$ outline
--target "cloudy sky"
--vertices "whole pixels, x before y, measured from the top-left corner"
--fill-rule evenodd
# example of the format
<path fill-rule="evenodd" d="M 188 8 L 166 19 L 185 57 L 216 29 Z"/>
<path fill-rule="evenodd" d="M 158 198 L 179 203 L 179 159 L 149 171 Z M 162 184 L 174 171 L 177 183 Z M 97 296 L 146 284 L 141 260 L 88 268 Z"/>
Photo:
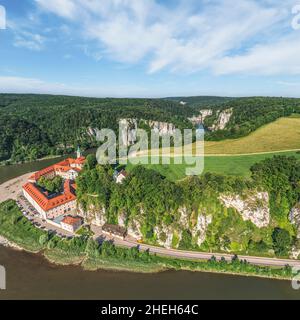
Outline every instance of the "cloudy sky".
<path fill-rule="evenodd" d="M 101 96 L 156 97 L 190 95 L 215 95 L 238 96 L 256 95 L 293 96 L 300 97 L 300 1 L 280 0 L 80 0 L 0 0 L 0 14 L 6 11 L 6 29 L 2 29 L 0 16 L 0 92 L 25 92 Z"/>

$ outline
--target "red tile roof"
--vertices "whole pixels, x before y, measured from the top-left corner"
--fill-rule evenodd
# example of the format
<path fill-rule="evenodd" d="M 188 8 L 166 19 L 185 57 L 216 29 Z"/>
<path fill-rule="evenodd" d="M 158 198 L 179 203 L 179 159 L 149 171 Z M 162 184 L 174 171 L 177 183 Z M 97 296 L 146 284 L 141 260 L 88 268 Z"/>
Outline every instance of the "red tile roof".
<path fill-rule="evenodd" d="M 66 216 L 61 222 L 67 224 L 71 225 L 75 225 L 77 222 L 81 222 L 83 220 L 79 217 Z"/>
<path fill-rule="evenodd" d="M 71 167 L 72 164 L 77 165 L 83 165 L 85 160 L 85 157 L 81 157 L 76 159 L 70 158 L 68 158 L 58 163 L 51 166 L 45 168 L 33 174 L 29 179 L 30 180 L 38 181 L 40 177 L 51 173 L 54 172 L 54 173 L 59 172 L 66 172 L 70 170 L 74 170 L 78 172 L 80 171 L 80 168 L 75 167 Z"/>
<path fill-rule="evenodd" d="M 71 191 L 70 184 L 70 180 L 66 180 L 64 183 L 64 193 L 59 195 L 56 197 L 49 199 L 36 187 L 33 183 L 29 182 L 24 185 L 23 188 L 30 196 L 44 211 L 48 211 L 54 208 L 74 200 L 76 199 L 76 195 Z"/>
<path fill-rule="evenodd" d="M 76 195 L 74 194 L 74 190 L 76 190 L 76 185 L 74 182 L 71 186 L 69 180 L 65 180 L 64 185 L 64 192 L 56 197 L 49 199 L 47 198 L 46 194 L 41 191 L 34 183 L 30 182 L 26 183 L 23 188 L 40 207 L 45 211 L 47 211 L 71 201 L 76 199 Z M 81 165 L 85 162 L 85 157 L 81 157 L 76 159 L 68 158 L 58 163 L 43 169 L 35 173 L 29 177 L 29 181 L 33 181 L 38 182 L 39 178 L 45 175 L 53 173 L 55 174 L 58 172 L 66 172 L 70 170 L 74 170 L 78 172 L 82 169 L 70 166 L 73 164 L 77 165 Z"/>

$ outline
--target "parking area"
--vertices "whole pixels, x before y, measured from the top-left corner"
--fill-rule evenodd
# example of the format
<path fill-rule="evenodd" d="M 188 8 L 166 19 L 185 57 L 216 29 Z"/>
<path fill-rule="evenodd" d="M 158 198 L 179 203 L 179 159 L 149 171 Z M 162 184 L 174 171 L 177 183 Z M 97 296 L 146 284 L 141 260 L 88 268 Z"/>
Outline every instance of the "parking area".
<path fill-rule="evenodd" d="M 58 227 L 52 224 L 47 222 L 45 219 L 41 218 L 40 214 L 38 212 L 27 200 L 22 194 L 23 193 L 19 193 L 17 197 L 16 202 L 20 209 L 23 215 L 36 227 L 42 229 L 58 236 L 62 238 L 66 238 L 70 239 L 76 236 L 72 233 Z"/>

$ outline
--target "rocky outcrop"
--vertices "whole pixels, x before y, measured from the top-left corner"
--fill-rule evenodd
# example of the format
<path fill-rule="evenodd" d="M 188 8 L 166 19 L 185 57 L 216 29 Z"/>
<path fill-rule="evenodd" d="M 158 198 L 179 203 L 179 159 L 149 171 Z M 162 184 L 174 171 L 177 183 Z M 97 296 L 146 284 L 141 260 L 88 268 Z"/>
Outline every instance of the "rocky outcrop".
<path fill-rule="evenodd" d="M 192 231 L 192 236 L 197 238 L 197 245 L 199 246 L 205 241 L 206 233 L 208 225 L 212 222 L 212 215 L 207 215 L 199 214 L 197 220 L 197 222 L 195 226 Z"/>
<path fill-rule="evenodd" d="M 195 125 L 203 124 L 206 117 L 210 116 L 211 114 L 212 116 L 213 111 L 210 109 L 202 109 L 204 110 L 200 110 L 200 114 L 198 116 L 194 116 L 190 118 L 187 119 Z"/>
<path fill-rule="evenodd" d="M 204 110 L 200 110 L 200 114 L 202 119 L 202 123 L 204 122 L 205 118 L 212 115 L 213 114 L 213 110 L 209 109 L 202 109 Z"/>
<path fill-rule="evenodd" d="M 160 227 L 156 226 L 154 229 L 154 232 L 156 236 L 157 240 L 158 243 L 162 246 L 166 248 L 171 248 L 172 244 L 173 235 L 173 231 L 172 228 L 164 225 L 163 225 Z"/>
<path fill-rule="evenodd" d="M 299 248 L 295 246 L 293 246 L 290 253 L 290 258 L 294 259 L 298 259 L 300 254 L 300 248 Z"/>
<path fill-rule="evenodd" d="M 237 210 L 242 216 L 243 220 L 249 220 L 258 227 L 260 228 L 268 226 L 270 221 L 269 198 L 268 192 L 254 192 L 251 194 L 249 194 L 242 198 L 240 195 L 231 195 L 225 194 L 221 195 L 219 199 L 222 201 L 227 208 L 231 207 Z"/>
<path fill-rule="evenodd" d="M 119 125 L 121 136 L 121 143 L 126 146 L 129 146 L 135 143 L 137 139 L 137 127 L 138 127 L 136 119 L 120 119 L 119 121 Z"/>
<path fill-rule="evenodd" d="M 106 218 L 106 211 L 105 207 L 101 207 L 100 209 L 93 205 L 90 205 L 88 209 L 87 210 L 83 210 L 83 209 L 80 205 L 79 208 L 79 215 L 83 217 L 86 223 L 90 224 L 94 224 L 98 226 L 101 226 L 105 224 L 107 219 Z"/>
<path fill-rule="evenodd" d="M 149 127 L 161 136 L 164 135 L 171 135 L 175 133 L 175 128 L 174 124 L 165 122 L 162 122 L 149 120 L 144 122 L 149 125 Z"/>
<path fill-rule="evenodd" d="M 139 221 L 135 220 L 130 220 L 129 224 L 128 222 L 127 233 L 128 235 L 136 239 L 137 240 L 141 240 L 142 238 L 141 225 Z"/>
<path fill-rule="evenodd" d="M 300 238 L 300 203 L 299 203 L 293 208 L 292 209 L 289 214 L 289 221 L 293 224 L 294 224 L 297 230 L 297 235 L 296 235 L 299 240 Z"/>
<path fill-rule="evenodd" d="M 122 227 L 125 227 L 126 223 L 127 217 L 125 212 L 121 212 L 118 216 L 118 225 Z"/>
<path fill-rule="evenodd" d="M 188 211 L 186 207 L 180 207 L 178 210 L 178 211 L 180 215 L 179 219 L 179 223 L 182 229 L 187 229 L 189 226 L 189 216 Z"/>
<path fill-rule="evenodd" d="M 137 119 L 120 119 L 119 122 L 120 129 L 121 135 L 121 141 L 123 145 L 128 146 L 132 145 L 133 144 L 137 141 L 137 135 L 138 123 Z M 170 135 L 174 134 L 176 129 L 174 124 L 170 123 L 150 120 L 143 120 L 139 120 L 144 123 L 161 136 L 166 135 Z"/>
<path fill-rule="evenodd" d="M 230 109 L 226 109 L 222 111 L 219 113 L 217 121 L 210 127 L 210 130 L 214 131 L 219 130 L 224 130 L 228 122 L 229 122 L 233 112 L 233 110 L 231 107 Z"/>

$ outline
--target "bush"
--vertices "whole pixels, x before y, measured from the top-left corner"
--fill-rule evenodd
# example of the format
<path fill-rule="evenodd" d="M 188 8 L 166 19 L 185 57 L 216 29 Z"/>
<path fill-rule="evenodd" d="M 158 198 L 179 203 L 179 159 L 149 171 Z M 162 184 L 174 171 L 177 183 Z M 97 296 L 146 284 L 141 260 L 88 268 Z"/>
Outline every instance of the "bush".
<path fill-rule="evenodd" d="M 48 241 L 49 239 L 48 234 L 44 234 L 40 236 L 39 241 L 39 242 L 41 245 L 45 245 Z"/>
<path fill-rule="evenodd" d="M 281 256 L 287 256 L 291 246 L 291 239 L 290 235 L 288 231 L 280 228 L 275 228 L 272 234 L 273 246 L 274 250 L 276 255 Z"/>

